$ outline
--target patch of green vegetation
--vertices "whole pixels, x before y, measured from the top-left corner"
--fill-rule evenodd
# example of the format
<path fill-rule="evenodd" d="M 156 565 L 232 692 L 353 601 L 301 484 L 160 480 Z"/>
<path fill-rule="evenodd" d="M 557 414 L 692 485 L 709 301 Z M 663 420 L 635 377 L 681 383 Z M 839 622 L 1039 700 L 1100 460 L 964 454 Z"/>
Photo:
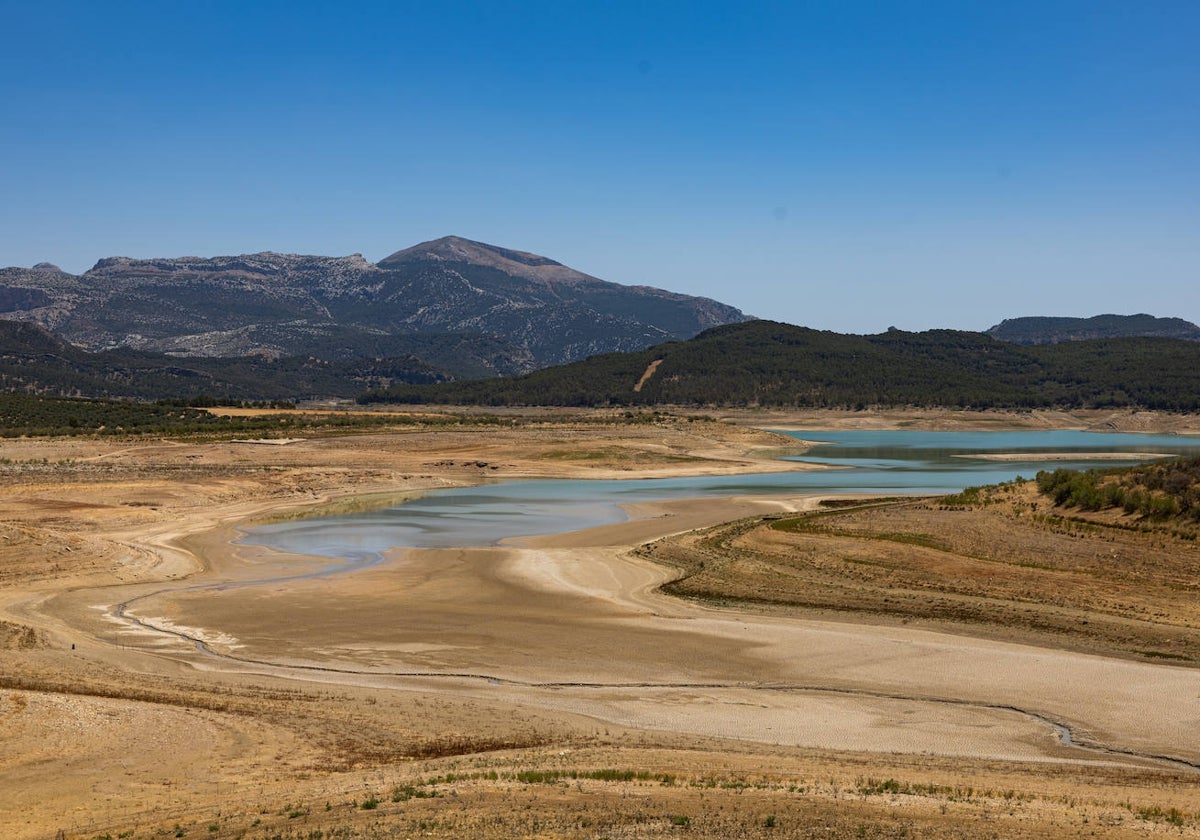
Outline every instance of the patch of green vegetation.
<path fill-rule="evenodd" d="M 391 797 L 391 801 L 396 803 L 410 800 L 416 798 L 434 798 L 436 794 L 414 785 L 402 785 L 393 789 Z"/>
<path fill-rule="evenodd" d="M 592 770 L 566 769 L 546 770 L 525 770 L 510 772 L 501 772 L 493 770 L 464 773 L 449 773 L 420 780 L 415 783 L 394 788 L 391 796 L 392 802 L 400 802 L 415 798 L 430 798 L 438 796 L 435 786 L 477 780 L 495 781 L 508 780 L 526 784 L 556 784 L 569 781 L 588 780 L 625 783 L 640 782 L 656 783 L 663 786 L 674 786 L 678 781 L 674 774 L 640 770 L 603 768 Z"/>
<path fill-rule="evenodd" d="M 849 508 L 867 507 L 880 504 L 896 501 L 899 497 L 877 497 L 879 498 L 861 499 L 823 499 L 818 502 L 818 506 L 823 509 L 834 510 L 843 510 Z"/>
<path fill-rule="evenodd" d="M 673 774 L 653 773 L 645 771 L 606 769 L 585 771 L 575 770 L 519 771 L 512 777 L 517 781 L 533 784 L 540 783 L 555 783 L 560 781 L 585 779 L 616 782 L 653 781 L 665 785 L 675 785 L 676 778 Z"/>
<path fill-rule="evenodd" d="M 1190 457 L 1135 467 L 1084 470 L 1060 469 L 1039 472 L 1036 477 L 1038 491 L 1053 500 L 1056 505 L 1094 511 L 1119 508 L 1128 514 L 1136 514 L 1148 520 L 1161 521 L 1172 519 L 1200 523 L 1200 457 Z"/>
<path fill-rule="evenodd" d="M 885 780 L 879 781 L 871 779 L 859 784 L 858 789 L 859 794 L 868 795 L 887 793 L 899 793 L 908 791 L 908 785 L 903 785 L 893 777 Z"/>
<path fill-rule="evenodd" d="M 976 506 L 982 503 L 983 499 L 983 493 L 985 488 L 976 486 L 977 487 L 968 487 L 959 493 L 945 496 L 939 500 L 942 504 L 954 506 Z"/>
<path fill-rule="evenodd" d="M 1139 819 L 1152 822 L 1164 823 L 1178 827 L 1185 826 L 1184 814 L 1179 809 L 1174 807 L 1166 809 L 1156 805 L 1154 806 L 1138 808 L 1135 812 Z"/>
<path fill-rule="evenodd" d="M 881 779 L 860 777 L 856 784 L 856 792 L 863 796 L 900 794 L 943 798 L 954 801 L 969 801 L 976 798 L 1000 798 L 1011 801 L 1024 799 L 1028 796 L 1011 789 L 1005 790 L 979 789 L 969 786 L 955 786 L 921 782 L 909 782 L 893 778 Z"/>
<path fill-rule="evenodd" d="M 769 522 L 770 529 L 786 533 L 827 533 L 820 525 L 818 521 L 842 511 L 822 511 L 814 513 L 806 513 L 795 516 L 779 518 L 779 517 L 764 518 L 763 521 Z"/>
<path fill-rule="evenodd" d="M 270 414 L 243 416 L 222 416 L 198 408 L 174 404 L 182 401 L 140 402 L 129 400 L 66 398 L 0 391 L 0 437 L 65 436 L 125 436 L 129 435 L 206 436 L 221 439 L 250 435 L 262 438 L 292 437 L 300 433 L 345 433 L 395 427 L 434 427 L 511 425 L 516 421 L 490 414 L 420 414 L 345 412 Z"/>

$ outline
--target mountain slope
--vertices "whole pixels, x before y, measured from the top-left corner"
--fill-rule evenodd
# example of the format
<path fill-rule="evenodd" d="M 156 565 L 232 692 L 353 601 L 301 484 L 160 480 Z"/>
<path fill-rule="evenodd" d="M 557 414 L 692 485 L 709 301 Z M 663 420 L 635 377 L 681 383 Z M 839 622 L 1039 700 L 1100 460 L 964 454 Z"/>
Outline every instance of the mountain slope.
<path fill-rule="evenodd" d="M 383 306 L 361 316 L 371 326 L 388 330 L 467 332 L 478 331 L 502 335 L 528 349 L 542 366 L 572 361 L 598 353 L 639 349 L 672 338 L 688 338 L 709 327 L 745 319 L 735 308 L 706 299 L 687 296 L 643 286 L 625 286 L 603 281 L 567 267 L 547 258 L 451 236 L 394 253 L 379 262 L 383 282 L 374 299 Z"/>
<path fill-rule="evenodd" d="M 1136 337 L 1158 337 L 1200 341 L 1200 326 L 1179 318 L 1161 318 L 1145 314 L 1125 316 L 1106 314 L 1087 318 L 1053 317 L 1025 317 L 1005 320 L 987 330 L 987 334 L 999 340 L 1022 345 L 1052 344 L 1061 342 L 1105 338 Z"/>
<path fill-rule="evenodd" d="M 363 396 L 363 401 L 568 405 L 748 405 L 859 408 L 870 406 L 936 406 L 981 408 L 1135 406 L 1171 410 L 1200 410 L 1200 344 L 1170 339 L 1131 338 L 1026 347 L 1001 342 L 979 333 L 938 330 L 921 333 L 894 331 L 872 336 L 843 335 L 766 321 L 755 321 L 711 329 L 690 340 L 668 343 L 633 353 L 609 354 L 511 379 L 448 383 L 427 387 L 396 387 Z"/>
<path fill-rule="evenodd" d="M 441 335 L 441 349 L 457 347 L 470 374 L 509 374 L 582 358 L 593 353 L 638 349 L 671 338 L 685 338 L 714 325 L 745 320 L 738 310 L 716 302 L 646 287 L 615 285 L 578 272 L 547 258 L 451 236 L 397 252 L 375 265 L 358 254 L 338 258 L 265 252 L 234 257 L 153 259 L 105 258 L 81 276 L 69 275 L 52 266 L 0 269 L 0 317 L 34 322 L 89 350 L 132 348 L 195 356 L 312 355 L 331 360 L 412 352 L 398 337 Z M 455 372 L 456 365 L 443 358 L 438 366 Z"/>
<path fill-rule="evenodd" d="M 205 396 L 236 400 L 293 400 L 309 398 L 352 397 L 366 389 L 398 383 L 430 383 L 445 380 L 447 375 L 414 356 L 333 362 L 304 357 L 187 358 L 125 348 L 93 353 L 71 345 L 34 324 L 0 320 L 0 391 L 91 397 L 129 397 L 145 399 Z"/>

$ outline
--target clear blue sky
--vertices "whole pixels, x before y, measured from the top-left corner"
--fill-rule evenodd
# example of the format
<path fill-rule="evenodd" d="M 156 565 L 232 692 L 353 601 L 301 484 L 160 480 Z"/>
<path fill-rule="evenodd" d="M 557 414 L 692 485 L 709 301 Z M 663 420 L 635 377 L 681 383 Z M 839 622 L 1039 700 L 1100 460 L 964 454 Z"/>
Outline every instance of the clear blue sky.
<path fill-rule="evenodd" d="M 1151 312 L 1200 320 L 1200 1 L 918 0 L 763 3 L 265 2 L 0 0 L 0 266 L 47 261 L 81 272 L 103 256 L 206 256 L 268 250 L 381 258 L 395 250 L 449 233 L 543 254 L 602 278 L 715 297 L 759 316 L 848 333 L 943 327 L 982 329 L 1008 316 Z"/>

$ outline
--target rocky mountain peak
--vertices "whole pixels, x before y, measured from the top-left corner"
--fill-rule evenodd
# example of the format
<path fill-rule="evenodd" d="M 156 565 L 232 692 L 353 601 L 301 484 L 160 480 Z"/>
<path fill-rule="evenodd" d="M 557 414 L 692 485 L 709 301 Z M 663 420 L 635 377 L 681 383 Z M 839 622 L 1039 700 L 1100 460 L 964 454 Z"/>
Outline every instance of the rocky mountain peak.
<path fill-rule="evenodd" d="M 552 259 L 533 253 L 515 250 L 454 236 L 447 236 L 395 252 L 379 262 L 381 269 L 392 269 L 416 263 L 466 264 L 494 269 L 511 276 L 543 283 L 556 283 L 603 282 L 568 267 Z"/>
<path fill-rule="evenodd" d="M 141 259 L 120 256 L 101 259 L 85 275 L 92 276 L 121 274 L 150 276 L 200 274 L 235 274 L 264 277 L 313 268 L 319 266 L 366 270 L 374 267 L 359 254 L 344 257 L 332 257 L 291 254 L 264 251 L 251 254 L 208 257 L 191 256 Z"/>
<path fill-rule="evenodd" d="M 498 373 L 517 372 L 606 352 L 637 349 L 671 338 L 687 338 L 710 326 L 745 319 L 739 310 L 707 299 L 603 281 L 543 256 L 449 235 L 399 251 L 375 265 L 358 253 L 340 257 L 263 252 L 232 256 L 155 258 L 107 257 L 80 276 L 26 269 L 0 269 L 0 316 L 40 323 L 80 347 L 97 350 L 120 347 L 198 356 L 265 354 L 341 359 L 390 355 L 424 335 L 443 356 L 454 341 L 464 342 L 461 355 L 473 366 Z M 465 367 L 448 357 L 447 369 Z"/>
<path fill-rule="evenodd" d="M 61 273 L 65 273 L 61 268 L 54 264 L 49 262 L 40 262 L 32 266 L 32 271 L 43 271 Z"/>

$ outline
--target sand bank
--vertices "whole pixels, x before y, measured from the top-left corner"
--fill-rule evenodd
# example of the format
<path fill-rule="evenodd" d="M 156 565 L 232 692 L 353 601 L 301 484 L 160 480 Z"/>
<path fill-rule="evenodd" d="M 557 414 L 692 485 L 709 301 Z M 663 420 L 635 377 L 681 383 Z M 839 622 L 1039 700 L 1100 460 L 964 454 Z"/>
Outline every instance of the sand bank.
<path fill-rule="evenodd" d="M 1054 453 L 1035 452 L 1033 453 L 990 453 L 954 455 L 951 457 L 1000 462 L 1038 462 L 1079 461 L 1083 456 L 1079 453 L 1062 452 Z M 1090 461 L 1130 461 L 1147 460 L 1178 457 L 1172 454 L 1160 453 L 1128 453 L 1115 452 L 1111 453 L 1088 453 L 1085 458 Z"/>
<path fill-rule="evenodd" d="M 701 500 L 630 506 L 630 522 L 484 549 L 392 552 L 387 563 L 352 574 L 239 588 L 238 583 L 316 570 L 330 561 L 231 544 L 237 525 L 371 493 L 404 494 L 459 484 L 518 477 L 629 477 L 798 469 L 798 464 L 766 460 L 778 436 L 690 420 L 643 426 L 417 431 L 304 440 L 285 446 L 238 446 L 225 442 L 70 440 L 3 441 L 0 453 L 17 465 L 0 499 L 1 618 L 35 631 L 32 650 L 0 650 L 3 669 L 0 823 L 12 837 L 84 836 L 165 833 L 178 821 L 199 837 L 217 814 L 243 820 L 227 836 L 263 821 L 280 834 L 294 827 L 292 803 L 303 801 L 306 822 L 332 799 L 336 813 L 352 814 L 368 783 L 385 796 L 391 786 L 474 762 L 564 766 L 581 744 L 595 750 L 594 767 L 641 767 L 634 742 L 669 751 L 658 767 L 727 781 L 787 765 L 810 794 L 800 799 L 783 787 L 771 808 L 810 803 L 817 774 L 832 786 L 830 814 L 845 811 L 844 786 L 876 772 L 953 786 L 973 775 L 1066 795 L 1071 772 L 1035 777 L 1031 768 L 1067 761 L 1088 769 L 1087 797 L 1112 778 L 1106 802 L 1127 804 L 1130 778 L 1136 802 L 1196 810 L 1193 787 L 1171 775 L 1112 769 L 1136 758 L 1063 746 L 1054 723 L 1068 724 L 1077 739 L 1140 752 L 1189 756 L 1200 691 L 1193 671 L 853 621 L 790 620 L 706 607 L 664 597 L 656 588 L 676 571 L 633 556 L 628 547 L 659 536 L 747 515 L 810 506 L 810 498 Z M 704 810 L 744 800 L 718 788 L 704 789 Z M 639 788 L 634 797 L 662 810 L 658 793 Z M 890 821 L 910 797 L 900 797 L 878 812 Z M 988 820 L 1012 806 L 983 803 Z M 1162 779 L 1184 793 L 1161 800 Z M 958 794 L 928 809 L 961 807 Z M 419 802 L 458 806 L 457 795 Z M 485 812 L 513 819 L 517 806 Z"/>
<path fill-rule="evenodd" d="M 128 639 L 212 669 L 223 667 L 315 679 L 368 679 L 374 684 L 497 699 L 548 710 L 590 715 L 611 724 L 807 747 L 895 752 L 913 751 L 983 759 L 1116 760 L 1113 755 L 1064 748 L 1053 725 L 1068 727 L 1077 743 L 1136 754 L 1200 762 L 1200 747 L 1178 739 L 1179 719 L 1200 719 L 1200 672 L 913 629 L 764 616 L 700 606 L 665 597 L 656 589 L 675 572 L 629 554 L 628 548 L 649 539 L 746 515 L 809 507 L 814 498 L 705 500 L 638 504 L 633 521 L 568 534 L 525 539 L 497 548 L 397 551 L 389 562 L 348 575 L 292 580 L 250 587 L 213 586 L 164 592 L 138 601 L 135 614 L 147 625 L 162 627 L 173 639 Z M 276 557 L 270 550 L 239 546 L 219 552 L 206 575 L 229 582 L 284 568 L 299 558 Z M 190 649 L 188 636 L 203 639 L 222 659 Z"/>

